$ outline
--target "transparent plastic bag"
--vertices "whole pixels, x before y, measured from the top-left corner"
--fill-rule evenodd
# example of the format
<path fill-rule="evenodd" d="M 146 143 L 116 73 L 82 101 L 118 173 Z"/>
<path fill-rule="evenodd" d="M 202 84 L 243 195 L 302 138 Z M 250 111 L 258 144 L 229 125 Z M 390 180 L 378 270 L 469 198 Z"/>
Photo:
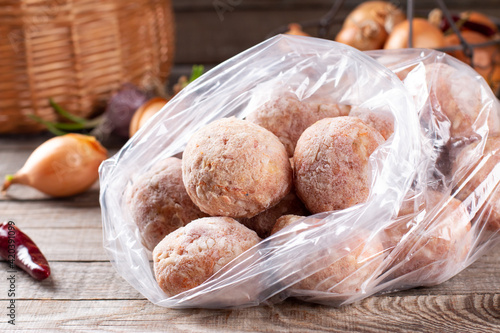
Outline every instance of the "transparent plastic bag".
<path fill-rule="evenodd" d="M 424 155 L 427 162 L 425 168 L 419 169 L 416 180 L 401 209 L 402 213 L 387 229 L 395 227 L 406 219 L 408 226 L 405 236 L 395 245 L 388 258 L 404 255 L 404 261 L 416 261 L 413 257 L 426 256 L 425 251 L 434 247 L 437 260 L 422 268 L 420 272 L 409 272 L 396 279 L 388 279 L 383 291 L 392 291 L 418 286 L 439 284 L 451 278 L 476 260 L 489 248 L 497 243 L 500 224 L 500 163 L 500 104 L 482 77 L 469 66 L 452 57 L 437 51 L 416 49 L 389 51 L 371 51 L 367 53 L 392 70 L 400 77 L 413 98 L 419 117 L 423 137 L 422 146 L 427 148 Z M 386 274 L 390 278 L 389 272 L 406 263 L 391 263 Z M 409 210 L 408 204 L 414 205 Z"/>
<path fill-rule="evenodd" d="M 466 223 L 493 215 L 494 208 L 483 207 L 500 179 L 497 168 L 488 173 L 487 179 L 461 205 L 447 196 L 469 172 L 473 163 L 481 158 L 488 132 L 486 119 L 497 110 L 497 102 L 483 80 L 464 65 L 438 52 L 428 51 L 371 53 L 379 62 L 350 47 L 327 40 L 280 35 L 270 39 L 228 60 L 207 73 L 180 92 L 115 155 L 101 165 L 101 201 L 104 231 L 104 245 L 120 275 L 154 304 L 173 308 L 192 307 L 220 308 L 253 306 L 269 302 L 278 302 L 288 297 L 297 297 L 307 301 L 333 305 L 347 304 L 377 293 L 442 282 L 456 274 L 476 259 L 492 243 L 497 234 L 476 222 L 469 230 Z M 370 156 L 371 178 L 370 194 L 366 202 L 346 209 L 302 218 L 243 253 L 198 287 L 169 298 L 158 285 L 154 276 L 150 252 L 142 245 L 140 235 L 124 199 L 124 193 L 136 178 L 162 159 L 181 154 L 188 140 L 197 130 L 216 119 L 233 116 L 243 119 L 275 93 L 289 93 L 304 101 L 327 97 L 339 104 L 353 106 L 392 118 L 395 132 Z M 446 63 L 470 76 L 479 87 L 481 99 L 484 103 L 474 131 L 480 139 L 454 138 L 464 146 L 474 145 L 455 172 L 458 176 L 441 171 L 440 164 L 451 138 L 444 118 L 432 110 L 429 95 L 432 80 L 427 82 L 424 65 L 428 63 Z M 465 254 L 425 261 L 429 249 L 434 243 L 441 250 L 468 249 Z M 380 62 L 399 73 L 408 72 L 404 83 Z M 456 232 L 452 227 L 455 215 L 463 227 Z M 422 268 L 412 262 L 412 257 L 421 258 Z M 446 247 L 446 241 L 451 239 L 457 241 Z M 397 215 L 403 206 L 406 214 Z"/>

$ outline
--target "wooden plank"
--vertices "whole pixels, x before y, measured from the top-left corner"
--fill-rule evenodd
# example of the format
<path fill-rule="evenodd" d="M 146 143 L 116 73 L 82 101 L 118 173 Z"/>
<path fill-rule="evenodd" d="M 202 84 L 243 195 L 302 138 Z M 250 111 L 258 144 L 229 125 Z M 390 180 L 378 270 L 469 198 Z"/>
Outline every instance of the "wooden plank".
<path fill-rule="evenodd" d="M 106 261 L 110 259 L 103 248 L 102 241 L 103 236 L 101 227 L 97 226 L 93 228 L 86 227 L 82 228 L 66 228 L 62 227 L 54 228 L 37 228 L 25 227 L 20 225 L 24 232 L 29 235 L 42 250 L 49 261 Z M 499 267 L 497 272 L 500 272 L 500 246 L 497 246 L 482 257 L 478 262 L 482 263 L 482 268 L 486 270 L 495 269 L 495 265 Z M 485 273 L 490 273 L 490 271 L 485 271 Z M 500 273 L 498 278 L 500 282 Z M 471 270 L 470 266 L 467 270 Z M 475 274 L 480 274 L 480 271 Z"/>
<path fill-rule="evenodd" d="M 50 210 L 66 209 L 99 208 L 99 184 L 97 180 L 90 189 L 81 194 L 66 198 L 52 198 L 28 186 L 16 184 L 12 185 L 8 190 L 7 195 L 3 196 L 0 195 L 0 217 L 9 212 L 11 215 L 6 218 L 26 217 L 28 219 L 33 216 L 33 221 L 37 221 L 38 217 L 40 217 L 39 212 L 31 209 L 40 209 L 42 213 L 46 210 L 50 215 Z M 59 217 L 56 211 L 53 218 Z"/>
<path fill-rule="evenodd" d="M 24 272 L 19 271 L 15 274 L 16 282 L 16 299 L 21 300 L 37 299 L 42 300 L 50 299 L 57 300 L 66 300 L 129 299 L 146 299 L 121 277 L 112 266 L 110 262 L 50 262 L 51 276 L 47 279 L 43 281 L 37 281 Z M 7 291 L 10 283 L 6 278 L 0 280 L 0 291 Z M 7 293 L 0 293 L 0 300 L 5 300 L 9 299 Z M 1 268 L 6 268 L 7 265 L 2 264 Z M 4 275 L 8 276 L 7 272 Z"/>
<path fill-rule="evenodd" d="M 52 299 L 63 300 L 116 299 L 143 299 L 143 297 L 117 273 L 109 261 L 95 262 L 51 261 L 50 264 L 52 273 L 50 278 L 41 282 L 33 279 L 23 272 L 19 271 L 15 276 L 19 286 L 16 298 L 21 299 Z M 500 289 L 500 257 L 493 252 L 483 257 L 464 271 L 448 281 L 440 285 L 426 288 L 417 288 L 386 295 L 392 297 L 403 297 L 433 295 L 438 296 L 443 295 L 496 294 Z M 8 283 L 7 279 L 0 279 L 0 290 L 7 290 Z M 7 299 L 7 293 L 0 293 L 0 300 Z M 7 270 L 7 263 L 1 263 L 0 268 Z M 74 252 L 81 252 L 81 248 L 75 247 Z M 496 253 L 500 247 L 496 247 Z"/>
<path fill-rule="evenodd" d="M 29 148 L 22 148 L 14 146 L 10 147 L 6 145 L 1 145 L 0 172 L 3 176 L 6 174 L 12 174 L 22 167 L 29 155 L 33 149 Z"/>
<path fill-rule="evenodd" d="M 315 331 L 418 332 L 487 332 L 500 331 L 500 255 L 497 247 L 459 275 L 444 284 L 431 288 L 419 288 L 397 293 L 371 297 L 359 303 L 337 309 L 291 300 L 269 307 L 262 306 L 250 309 L 221 311 L 203 310 L 171 310 L 155 306 L 146 300 L 116 273 L 102 247 L 102 231 L 100 221 L 100 210 L 97 204 L 97 188 L 82 197 L 54 200 L 46 198 L 17 200 L 3 199 L 0 203 L 0 217 L 6 214 L 14 217 L 18 223 L 35 241 L 42 249 L 51 262 L 52 276 L 49 280 L 42 282 L 35 281 L 21 271 L 17 276 L 17 329 L 53 332 L 57 329 L 75 331 L 132 331 L 143 332 L 147 326 L 148 331 L 197 332 L 215 331 L 220 332 L 288 331 L 293 332 Z M 7 281 L 0 278 L 0 290 L 7 290 Z M 0 304 L 7 304 L 7 297 L 4 292 L 0 297 Z M 0 322 L 0 330 L 11 328 L 4 322 Z M 23 197 L 27 192 L 19 192 Z"/>
<path fill-rule="evenodd" d="M 41 134 L 33 134 L 29 135 L 25 134 L 12 134 L 8 135 L 4 134 L 0 135 L 0 162 L 4 161 L 4 152 L 7 150 L 31 150 L 37 147 L 40 143 L 54 136 L 49 133 L 43 133 Z"/>
<path fill-rule="evenodd" d="M 22 229 L 38 246 L 49 261 L 108 261 L 109 258 L 103 247 L 102 238 L 102 228 L 31 228 L 27 227 Z"/>
<path fill-rule="evenodd" d="M 281 304 L 233 310 L 172 310 L 156 306 L 147 301 L 116 300 L 68 301 L 35 300 L 17 301 L 16 328 L 24 330 L 66 330 L 88 332 L 96 330 L 110 332 L 201 332 L 341 332 L 349 331 L 378 332 L 492 332 L 500 331 L 500 319 L 498 313 L 500 305 L 500 295 L 471 294 L 448 297 L 444 296 L 426 296 L 396 297 L 384 296 L 373 298 L 348 306 L 333 308 L 289 300 Z"/>
<path fill-rule="evenodd" d="M 220 21 L 219 17 L 215 11 L 199 12 L 181 12 L 176 14 L 177 37 L 176 46 L 176 63 L 180 64 L 205 63 L 218 63 L 227 59 L 262 41 L 275 29 L 292 22 L 319 18 L 325 12 L 321 10 L 313 10 L 305 12 L 300 10 L 290 10 L 285 14 L 278 10 L 260 11 L 235 11 L 224 14 L 224 20 Z"/>
<path fill-rule="evenodd" d="M 184 2 L 179 0 L 174 3 L 177 30 L 176 51 L 175 60 L 177 64 L 190 64 L 194 63 L 213 64 L 219 63 L 263 41 L 279 28 L 285 26 L 291 22 L 298 22 L 319 21 L 327 12 L 333 1 L 313 1 L 309 2 L 305 0 L 297 1 L 242 1 L 237 5 L 229 5 L 233 9 L 221 10 L 216 10 L 212 1 L 192 0 Z M 340 29 L 342 21 L 359 1 L 349 1 L 341 9 L 336 17 L 339 23 L 332 27 L 327 39 L 333 39 Z M 490 16 L 500 16 L 500 9 L 496 0 L 489 0 L 476 9 Z M 433 8 L 437 6 L 433 0 L 426 0 L 415 4 L 416 13 L 425 15 Z M 458 11 L 475 8 L 468 1 L 460 1 L 448 5 Z M 317 35 L 317 28 L 313 28 L 305 30 L 312 35 Z M 237 3 L 237 1 L 219 0 L 226 4 Z"/>
<path fill-rule="evenodd" d="M 32 228 L 94 228 L 101 227 L 101 213 L 98 199 L 99 195 L 97 183 L 88 191 L 75 197 L 55 200 L 44 196 L 44 195 L 25 187 L 12 187 L 12 193 L 9 189 L 9 199 L 4 198 L 0 199 L 0 218 L 3 220 L 12 220 L 23 228 L 25 226 Z M 15 200 L 11 199 L 16 195 L 19 199 Z"/>
<path fill-rule="evenodd" d="M 243 10 L 248 8 L 271 9 L 306 8 L 330 8 L 333 4 L 334 0 L 220 0 L 219 4 L 226 4 L 233 7 L 236 10 Z M 213 9 L 217 2 L 209 0 L 172 0 L 174 11 L 195 11 L 200 10 Z M 446 1 L 446 3 L 449 9 L 478 7 L 469 0 Z M 437 5 L 435 0 L 420 0 L 415 2 L 415 8 L 435 8 Z M 487 8 L 494 8 L 498 6 L 497 0 L 481 0 L 481 8 L 476 8 L 479 10 Z M 353 8 L 361 3 L 361 0 L 345 0 L 343 6 L 347 8 Z M 392 1 L 392 3 L 401 7 L 406 7 L 406 1 Z"/>

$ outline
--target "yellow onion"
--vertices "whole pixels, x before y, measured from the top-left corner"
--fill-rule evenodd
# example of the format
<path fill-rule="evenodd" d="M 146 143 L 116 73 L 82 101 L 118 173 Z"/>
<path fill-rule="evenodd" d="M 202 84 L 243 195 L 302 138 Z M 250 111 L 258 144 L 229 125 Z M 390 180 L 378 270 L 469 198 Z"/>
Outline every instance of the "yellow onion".
<path fill-rule="evenodd" d="M 2 188 L 3 193 L 13 184 L 20 184 L 30 186 L 50 196 L 57 197 L 63 197 L 70 196 L 84 192 L 98 179 L 98 170 L 99 166 L 107 157 L 107 150 L 97 141 L 95 137 L 72 133 L 50 139 L 45 142 L 32 152 L 25 164 L 20 170 L 13 175 L 7 175 Z"/>
<path fill-rule="evenodd" d="M 310 36 L 309 34 L 305 33 L 302 29 L 301 25 L 296 23 L 291 23 L 288 25 L 288 29 L 290 29 L 284 34 L 303 36 Z"/>
<path fill-rule="evenodd" d="M 500 95 L 500 54 L 497 54 L 495 58 L 495 64 L 493 72 L 492 72 L 490 77 L 488 77 L 488 80 L 492 89 L 494 93 L 498 96 Z"/>
<path fill-rule="evenodd" d="M 138 108 L 134 114 L 130 123 L 129 132 L 131 138 L 142 126 L 168 102 L 165 98 L 158 98 L 153 98 L 149 100 L 143 104 Z"/>
<path fill-rule="evenodd" d="M 336 37 L 336 41 L 356 48 L 360 50 L 369 50 L 378 49 L 382 47 L 387 37 L 387 33 L 375 23 L 372 21 L 365 21 L 362 26 L 353 26 L 344 28 L 340 31 Z"/>
<path fill-rule="evenodd" d="M 361 50 L 379 49 L 383 47 L 385 41 L 388 35 L 393 29 L 395 25 L 405 20 L 405 14 L 392 4 L 385 1 L 367 1 L 356 7 L 347 17 L 344 22 L 342 29 L 336 37 L 336 41 L 349 45 Z"/>
<path fill-rule="evenodd" d="M 488 45 L 490 46 L 478 47 L 473 48 L 473 59 L 472 63 L 476 71 L 494 88 L 498 83 L 499 79 L 498 74 L 499 70 L 496 68 L 500 66 L 500 60 L 498 59 L 499 49 L 497 45 Z M 469 30 L 466 30 L 461 32 L 462 37 L 470 44 L 481 44 L 490 41 L 489 38 L 477 32 Z M 449 54 L 470 65 L 471 64 L 470 59 L 466 56 L 462 50 L 448 52 Z M 460 40 L 456 34 L 446 36 L 446 46 L 460 45 Z"/>
<path fill-rule="evenodd" d="M 439 29 L 428 21 L 421 18 L 415 18 L 413 21 L 413 30 L 412 37 L 413 43 L 413 48 L 439 48 L 445 46 L 445 41 L 444 36 L 440 29 Z M 389 36 L 384 46 L 384 49 L 399 49 L 408 47 L 409 33 L 409 21 L 405 19 L 405 21 L 395 26 L 393 31 Z"/>

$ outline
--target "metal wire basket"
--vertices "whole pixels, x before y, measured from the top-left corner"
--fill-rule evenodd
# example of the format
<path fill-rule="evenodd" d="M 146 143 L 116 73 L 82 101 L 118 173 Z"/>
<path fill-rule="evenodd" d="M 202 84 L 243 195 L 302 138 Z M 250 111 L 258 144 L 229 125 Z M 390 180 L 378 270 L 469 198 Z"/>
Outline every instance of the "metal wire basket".
<path fill-rule="evenodd" d="M 469 60 L 470 65 L 474 67 L 473 59 L 474 49 L 496 45 L 500 45 L 500 39 L 495 39 L 482 43 L 469 43 L 463 36 L 459 28 L 452 18 L 452 14 L 445 4 L 443 0 L 435 0 L 436 4 L 441 10 L 444 17 L 449 22 L 450 27 L 457 36 L 459 40 L 459 45 L 449 46 L 436 49 L 443 52 L 462 51 Z M 303 28 L 317 28 L 316 36 L 322 38 L 327 38 L 329 33 L 333 27 L 342 25 L 344 18 L 338 18 L 337 15 L 344 4 L 345 0 L 334 0 L 333 4 L 325 15 L 318 19 L 298 22 Z M 407 18 L 410 23 L 409 28 L 408 48 L 413 46 L 413 26 L 412 22 L 415 15 L 414 0 L 407 0 Z M 288 30 L 288 26 L 281 26 L 272 32 L 271 35 L 279 33 L 283 33 Z M 497 97 L 500 97 L 500 83 L 496 86 L 492 86 Z M 496 18 L 490 18 L 499 28 L 500 26 L 500 20 Z M 495 70 L 495 66 L 500 66 L 500 63 L 493 62 L 492 74 Z M 497 56 L 497 53 L 492 56 Z M 496 52 L 500 52 L 498 49 Z"/>

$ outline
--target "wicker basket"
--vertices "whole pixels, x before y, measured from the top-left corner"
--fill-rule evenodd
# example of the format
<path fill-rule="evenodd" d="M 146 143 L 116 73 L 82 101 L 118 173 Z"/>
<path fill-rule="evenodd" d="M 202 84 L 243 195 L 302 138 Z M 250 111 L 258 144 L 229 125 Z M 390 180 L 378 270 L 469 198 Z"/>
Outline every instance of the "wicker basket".
<path fill-rule="evenodd" d="M 49 97 L 74 114 L 86 118 L 124 82 L 130 82 L 143 87 L 166 79 L 172 65 L 174 49 L 174 24 L 171 0 L 0 0 L 0 133 L 21 133 L 42 131 L 43 127 L 31 120 L 27 115 L 35 114 L 47 120 L 56 120 L 57 116 L 49 105 Z"/>

